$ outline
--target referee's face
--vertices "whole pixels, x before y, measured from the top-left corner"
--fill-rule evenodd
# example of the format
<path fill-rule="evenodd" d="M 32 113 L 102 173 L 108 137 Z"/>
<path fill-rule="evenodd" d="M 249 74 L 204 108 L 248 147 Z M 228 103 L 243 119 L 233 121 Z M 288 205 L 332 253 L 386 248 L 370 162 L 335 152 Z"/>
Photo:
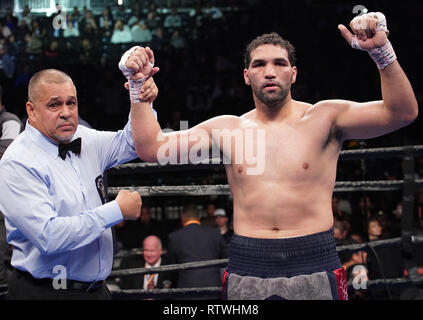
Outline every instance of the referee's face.
<path fill-rule="evenodd" d="M 41 82 L 38 88 L 39 90 L 36 100 L 27 103 L 27 109 L 30 124 L 40 131 L 44 135 L 55 143 L 66 143 L 70 141 L 76 131 L 78 122 L 78 105 L 76 91 L 74 84 L 70 81 L 60 83 Z"/>

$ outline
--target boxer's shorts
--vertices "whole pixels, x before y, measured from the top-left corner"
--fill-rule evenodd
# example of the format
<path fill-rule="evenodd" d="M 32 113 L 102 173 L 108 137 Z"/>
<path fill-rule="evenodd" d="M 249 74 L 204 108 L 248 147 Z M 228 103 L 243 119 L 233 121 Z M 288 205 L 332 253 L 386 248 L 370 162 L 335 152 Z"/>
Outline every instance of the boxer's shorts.
<path fill-rule="evenodd" d="M 346 274 L 341 264 L 337 253 L 333 235 L 333 229 L 324 232 L 298 237 L 278 239 L 262 239 L 246 237 L 234 234 L 231 242 L 228 266 L 224 273 L 223 284 L 223 298 L 231 300 L 252 300 L 275 299 L 300 300 L 344 300 L 348 299 Z"/>

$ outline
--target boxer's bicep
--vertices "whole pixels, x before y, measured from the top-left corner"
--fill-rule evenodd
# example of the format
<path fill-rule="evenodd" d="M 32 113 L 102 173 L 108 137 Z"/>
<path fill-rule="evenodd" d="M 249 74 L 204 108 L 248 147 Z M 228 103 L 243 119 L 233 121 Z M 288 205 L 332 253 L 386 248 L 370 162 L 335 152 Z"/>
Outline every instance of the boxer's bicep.
<path fill-rule="evenodd" d="M 178 164 L 195 163 L 210 158 L 219 157 L 221 152 L 225 156 L 231 155 L 231 148 L 227 147 L 226 138 L 231 138 L 235 131 L 239 130 L 239 124 L 240 118 L 235 116 L 229 116 L 225 115 L 212 118 L 201 123 L 191 128 L 182 128 L 181 122 L 181 131 L 166 132 L 163 136 L 166 141 L 161 146 L 165 152 L 166 156 L 173 155 Z"/>
<path fill-rule="evenodd" d="M 374 138 L 389 133 L 398 129 L 401 127 L 394 118 L 391 112 L 387 109 L 382 101 L 376 101 L 361 103 L 349 101 L 338 101 L 338 110 L 334 125 L 341 133 L 344 139 L 344 140 L 353 139 L 365 139 Z"/>
<path fill-rule="evenodd" d="M 162 142 L 158 151 L 157 158 L 158 162 L 164 164 L 169 161 L 172 164 L 185 164 L 196 163 L 199 161 L 210 158 L 209 157 L 212 143 L 211 134 L 209 134 L 208 128 L 200 124 L 192 128 L 178 131 L 166 132 L 162 134 Z M 181 124 L 181 129 L 183 129 Z"/>

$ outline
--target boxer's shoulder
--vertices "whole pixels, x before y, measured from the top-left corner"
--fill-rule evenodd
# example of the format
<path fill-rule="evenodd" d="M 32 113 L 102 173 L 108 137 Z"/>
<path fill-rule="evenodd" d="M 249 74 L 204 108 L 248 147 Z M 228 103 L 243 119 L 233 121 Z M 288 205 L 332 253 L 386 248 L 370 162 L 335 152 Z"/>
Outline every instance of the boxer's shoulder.
<path fill-rule="evenodd" d="M 307 110 L 307 114 L 317 114 L 315 115 L 322 114 L 330 114 L 337 113 L 343 110 L 349 106 L 352 102 L 352 101 L 345 100 L 339 99 L 331 99 L 329 100 L 323 100 L 318 102 L 313 105 Z"/>

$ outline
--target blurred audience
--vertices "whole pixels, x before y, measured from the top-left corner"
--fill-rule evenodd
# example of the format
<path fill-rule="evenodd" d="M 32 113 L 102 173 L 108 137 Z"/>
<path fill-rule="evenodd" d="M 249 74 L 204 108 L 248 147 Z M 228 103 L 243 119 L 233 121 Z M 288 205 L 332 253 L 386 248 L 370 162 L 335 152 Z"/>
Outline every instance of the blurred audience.
<path fill-rule="evenodd" d="M 217 227 L 216 221 L 214 213 L 216 210 L 216 205 L 213 203 L 208 203 L 206 207 L 206 217 L 205 217 L 201 219 L 201 223 L 203 226 L 214 227 L 212 228 Z"/>
<path fill-rule="evenodd" d="M 227 215 L 225 210 L 221 208 L 217 208 L 213 213 L 215 218 L 216 224 L 220 231 L 220 233 L 223 238 L 228 246 L 229 247 L 233 233 L 234 233 L 232 229 L 230 228 L 229 223 L 229 219 Z"/>
<path fill-rule="evenodd" d="M 155 236 L 147 236 L 142 243 L 142 255 L 136 254 L 128 255 L 123 259 L 120 267 L 121 269 L 144 268 L 158 267 L 166 264 L 166 260 L 163 254 L 163 249 L 161 240 Z M 155 288 L 162 289 L 167 289 L 172 287 L 172 283 L 171 274 L 168 272 L 159 272 L 161 273 L 141 274 L 122 277 L 119 283 L 119 287 L 122 289 L 146 289 L 150 290 Z"/>

